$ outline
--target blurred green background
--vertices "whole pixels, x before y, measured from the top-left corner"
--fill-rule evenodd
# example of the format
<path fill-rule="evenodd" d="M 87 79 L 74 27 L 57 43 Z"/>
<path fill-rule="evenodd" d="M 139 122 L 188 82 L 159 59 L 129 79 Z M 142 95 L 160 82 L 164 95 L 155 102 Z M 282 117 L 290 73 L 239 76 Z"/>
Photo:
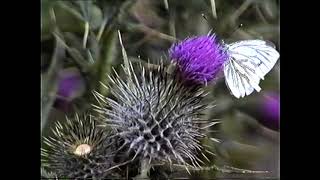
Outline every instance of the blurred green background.
<path fill-rule="evenodd" d="M 83 112 L 88 110 L 94 101 L 91 91 L 96 90 L 105 95 L 109 95 L 99 82 L 107 82 L 107 74 L 112 74 L 112 66 L 117 72 L 122 62 L 121 50 L 117 34 L 117 29 L 121 31 L 124 44 L 129 58 L 133 61 L 155 62 L 161 58 L 168 61 L 168 49 L 174 42 L 196 35 L 206 34 L 211 30 L 227 43 L 245 39 L 262 39 L 271 41 L 280 52 L 279 31 L 279 1 L 273 0 L 150 0 L 94 0 L 90 1 L 78 0 L 69 1 L 41 0 L 41 104 L 42 108 L 41 121 L 42 136 L 50 135 L 50 129 L 55 121 L 63 119 L 65 115 L 73 116 L 74 112 Z M 207 100 L 217 105 L 205 114 L 211 119 L 220 119 L 222 123 L 218 126 L 210 129 L 211 136 L 221 139 L 221 143 L 204 142 L 216 155 L 212 162 L 222 167 L 226 165 L 234 167 L 255 170 L 270 171 L 266 174 L 254 174 L 224 173 L 213 171 L 200 171 L 193 174 L 198 178 L 230 178 L 267 177 L 278 178 L 280 173 L 279 164 L 279 143 L 280 139 L 279 118 L 275 120 L 268 116 L 273 113 L 280 113 L 276 110 L 268 111 L 264 105 L 271 93 L 279 96 L 279 84 L 280 66 L 279 61 L 261 83 L 262 91 L 241 99 L 237 99 L 232 96 L 226 86 L 222 77 L 207 88 L 211 93 Z"/>

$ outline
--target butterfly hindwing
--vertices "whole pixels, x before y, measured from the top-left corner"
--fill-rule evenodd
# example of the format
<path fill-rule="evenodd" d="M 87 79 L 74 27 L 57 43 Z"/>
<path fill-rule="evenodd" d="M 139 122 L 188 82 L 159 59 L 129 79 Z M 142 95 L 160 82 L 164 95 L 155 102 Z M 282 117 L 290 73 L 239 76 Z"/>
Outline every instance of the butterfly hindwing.
<path fill-rule="evenodd" d="M 269 44 L 265 41 L 259 40 L 245 40 L 227 45 L 228 49 L 229 56 L 229 60 L 224 64 L 224 72 L 226 80 L 226 83 L 229 88 L 234 96 L 238 98 L 243 97 L 252 93 L 255 88 L 256 91 L 260 91 L 259 83 L 261 79 L 264 79 L 264 77 L 273 67 L 277 61 L 279 57 L 279 53 Z"/>
<path fill-rule="evenodd" d="M 254 89 L 252 84 L 254 83 L 252 82 L 256 82 L 254 86 L 256 87 L 259 82 L 258 79 L 255 79 L 251 78 L 251 84 L 250 81 L 250 77 L 256 77 L 251 75 L 250 71 L 244 69 L 241 64 L 242 63 L 238 64 L 233 60 L 229 60 L 224 66 L 224 73 L 226 78 L 226 82 L 230 90 L 234 96 L 238 98 L 243 97 L 252 93 Z"/>

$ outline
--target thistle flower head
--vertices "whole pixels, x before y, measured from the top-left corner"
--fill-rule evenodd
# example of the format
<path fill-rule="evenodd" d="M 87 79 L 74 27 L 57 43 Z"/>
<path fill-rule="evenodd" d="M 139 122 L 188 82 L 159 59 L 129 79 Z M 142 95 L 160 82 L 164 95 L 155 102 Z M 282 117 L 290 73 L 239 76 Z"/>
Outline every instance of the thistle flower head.
<path fill-rule="evenodd" d="M 228 56 L 222 45 L 219 44 L 215 35 L 205 35 L 201 36 L 189 38 L 177 44 L 173 44 L 169 50 L 169 56 L 172 61 L 177 63 L 179 71 L 181 75 L 184 80 L 189 81 L 193 83 L 204 84 L 214 79 L 223 67 L 223 63 L 228 59 Z"/>
<path fill-rule="evenodd" d="M 56 125 L 53 131 L 53 137 L 45 138 L 44 141 L 48 148 L 42 150 L 43 163 L 48 169 L 56 174 L 60 178 L 83 179 L 101 179 L 109 175 L 106 170 L 112 166 L 113 158 L 110 154 L 111 150 L 108 145 L 107 135 L 105 131 L 97 128 L 95 122 L 90 115 L 85 115 L 80 118 L 77 114 L 76 117 L 72 119 L 67 119 L 63 124 L 59 122 Z"/>
<path fill-rule="evenodd" d="M 164 66 L 160 65 L 156 71 L 146 71 L 144 67 L 140 66 L 139 70 L 140 74 L 136 75 L 130 62 L 130 71 L 133 77 L 124 82 L 117 74 L 113 77 L 109 77 L 110 80 L 109 89 L 114 98 L 105 97 L 96 92 L 95 95 L 100 104 L 96 106 L 96 110 L 104 121 L 105 125 L 113 127 L 114 133 L 122 140 L 122 144 L 118 151 L 124 151 L 133 160 L 146 160 L 150 163 L 162 161 L 187 165 L 198 166 L 201 161 L 197 156 L 197 152 L 201 151 L 202 149 L 199 139 L 205 136 L 202 132 L 199 124 L 205 122 L 201 118 L 201 113 L 208 105 L 202 104 L 202 100 L 205 95 L 200 86 L 188 87 L 176 81 L 176 79 L 166 72 Z"/>
<path fill-rule="evenodd" d="M 67 100 L 71 100 L 81 95 L 84 90 L 84 81 L 80 73 L 77 69 L 73 68 L 69 68 L 61 71 L 59 74 L 58 94 L 59 95 Z"/>
<path fill-rule="evenodd" d="M 279 95 L 273 92 L 269 92 L 265 94 L 261 100 L 261 106 L 260 106 L 262 113 L 264 117 L 262 121 L 261 119 L 261 123 L 265 125 L 265 126 L 275 130 L 277 130 L 279 129 L 280 121 L 280 99 Z"/>
<path fill-rule="evenodd" d="M 57 98 L 55 102 L 55 107 L 67 112 L 70 110 L 71 106 L 71 102 L 75 99 L 82 96 L 85 91 L 85 83 L 83 78 L 78 70 L 74 68 L 66 68 L 68 69 L 63 69 L 59 74 L 57 96 Z"/>

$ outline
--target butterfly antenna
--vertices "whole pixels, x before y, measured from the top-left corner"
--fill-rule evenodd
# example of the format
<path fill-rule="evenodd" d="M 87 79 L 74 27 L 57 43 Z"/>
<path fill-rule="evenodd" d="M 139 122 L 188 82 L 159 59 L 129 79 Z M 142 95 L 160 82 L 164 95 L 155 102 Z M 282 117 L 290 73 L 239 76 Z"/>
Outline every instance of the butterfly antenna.
<path fill-rule="evenodd" d="M 201 15 L 209 24 L 209 22 L 207 18 L 203 12 Z"/>
<path fill-rule="evenodd" d="M 210 26 L 210 25 L 209 21 L 204 13 L 202 13 L 201 16 L 205 19 L 209 26 Z M 212 30 L 214 29 L 211 29 L 208 33 L 208 35 L 211 35 L 212 34 Z"/>

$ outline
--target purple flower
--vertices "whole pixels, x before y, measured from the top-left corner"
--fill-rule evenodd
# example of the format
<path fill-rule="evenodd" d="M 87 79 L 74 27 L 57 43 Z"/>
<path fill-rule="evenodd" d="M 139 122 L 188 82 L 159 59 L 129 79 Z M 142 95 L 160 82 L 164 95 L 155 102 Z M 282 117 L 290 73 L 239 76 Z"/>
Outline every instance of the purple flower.
<path fill-rule="evenodd" d="M 85 90 L 85 86 L 84 81 L 80 73 L 77 69 L 73 68 L 63 69 L 59 74 L 58 87 L 57 94 L 57 98 L 55 103 L 55 107 L 56 107 L 67 112 L 70 108 L 71 101 L 78 97 L 82 96 Z"/>
<path fill-rule="evenodd" d="M 271 92 L 267 93 L 266 93 L 261 100 L 261 110 L 264 117 L 262 122 L 261 123 L 270 128 L 276 130 L 278 130 L 280 125 L 280 98 L 278 94 Z"/>
<path fill-rule="evenodd" d="M 176 62 L 178 66 L 178 70 L 184 80 L 190 81 L 194 83 L 201 84 L 205 84 L 215 78 L 222 68 L 224 62 L 228 59 L 228 55 L 221 44 L 219 44 L 215 35 L 204 35 L 201 36 L 189 38 L 179 43 L 173 45 L 169 50 L 169 54 L 171 61 Z"/>

